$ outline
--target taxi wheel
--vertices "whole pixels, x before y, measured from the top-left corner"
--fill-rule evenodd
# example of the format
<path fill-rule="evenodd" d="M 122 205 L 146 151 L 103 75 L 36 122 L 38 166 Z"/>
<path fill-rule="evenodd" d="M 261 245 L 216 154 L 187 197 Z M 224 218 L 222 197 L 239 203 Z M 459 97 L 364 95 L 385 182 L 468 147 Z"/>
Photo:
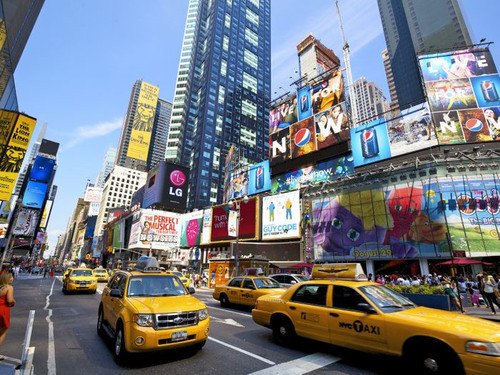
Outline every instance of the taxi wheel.
<path fill-rule="evenodd" d="M 97 332 L 99 336 L 103 337 L 105 333 L 103 326 L 103 313 L 102 308 L 100 305 L 98 313 L 97 328 Z"/>
<path fill-rule="evenodd" d="M 451 348 L 443 344 L 435 344 L 427 345 L 425 344 L 413 349 L 412 353 L 407 353 L 407 355 L 410 359 L 413 368 L 420 374 L 448 374 L 461 375 L 465 374 L 463 367 L 458 357 Z"/>
<path fill-rule="evenodd" d="M 281 345 L 289 344 L 293 343 L 296 336 L 295 331 L 293 325 L 289 319 L 285 317 L 279 317 L 274 319 L 272 323 L 272 330 L 273 336 L 276 342 Z"/>
<path fill-rule="evenodd" d="M 123 328 L 121 324 L 117 326 L 117 329 L 115 334 L 114 347 L 114 357 L 117 364 L 123 364 L 125 361 L 126 356 L 127 358 L 127 352 L 125 347 L 124 334 Z"/>
<path fill-rule="evenodd" d="M 228 307 L 229 305 L 229 300 L 226 294 L 222 294 L 220 297 L 220 305 L 223 307 Z"/>

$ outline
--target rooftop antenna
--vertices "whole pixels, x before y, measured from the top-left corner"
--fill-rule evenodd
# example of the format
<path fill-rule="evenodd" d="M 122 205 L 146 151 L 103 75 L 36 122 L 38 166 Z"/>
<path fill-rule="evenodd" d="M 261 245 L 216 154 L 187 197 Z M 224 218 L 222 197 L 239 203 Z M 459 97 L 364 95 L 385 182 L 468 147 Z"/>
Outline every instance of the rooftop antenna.
<path fill-rule="evenodd" d="M 349 95 L 351 102 L 351 115 L 353 123 L 353 127 L 357 127 L 357 109 L 352 76 L 350 64 L 350 51 L 349 46 L 346 40 L 340 11 L 339 7 L 338 0 L 336 0 L 336 8 L 343 40 L 343 56 L 345 64 L 346 71 L 349 91 Z"/>

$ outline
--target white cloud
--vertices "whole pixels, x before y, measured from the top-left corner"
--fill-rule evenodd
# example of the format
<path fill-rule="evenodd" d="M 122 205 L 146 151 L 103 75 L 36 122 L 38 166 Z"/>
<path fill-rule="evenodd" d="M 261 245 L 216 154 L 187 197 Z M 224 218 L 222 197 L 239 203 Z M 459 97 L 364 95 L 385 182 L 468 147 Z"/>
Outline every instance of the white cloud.
<path fill-rule="evenodd" d="M 116 120 L 101 122 L 93 125 L 77 127 L 76 131 L 71 135 L 70 141 L 65 143 L 62 151 L 70 149 L 74 147 L 80 143 L 85 142 L 90 139 L 99 138 L 105 136 L 114 131 L 122 127 L 123 119 L 114 119 Z"/>

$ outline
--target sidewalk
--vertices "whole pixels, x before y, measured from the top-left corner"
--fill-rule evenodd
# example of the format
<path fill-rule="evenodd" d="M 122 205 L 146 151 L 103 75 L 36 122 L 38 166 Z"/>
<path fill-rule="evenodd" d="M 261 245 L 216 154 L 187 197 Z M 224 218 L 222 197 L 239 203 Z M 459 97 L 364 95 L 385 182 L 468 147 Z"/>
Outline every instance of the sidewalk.
<path fill-rule="evenodd" d="M 500 310 L 497 305 L 496 307 L 495 305 L 496 315 L 492 315 L 491 309 L 488 307 L 482 306 L 480 307 L 465 307 L 466 312 L 465 315 L 481 318 L 493 321 L 500 323 Z"/>

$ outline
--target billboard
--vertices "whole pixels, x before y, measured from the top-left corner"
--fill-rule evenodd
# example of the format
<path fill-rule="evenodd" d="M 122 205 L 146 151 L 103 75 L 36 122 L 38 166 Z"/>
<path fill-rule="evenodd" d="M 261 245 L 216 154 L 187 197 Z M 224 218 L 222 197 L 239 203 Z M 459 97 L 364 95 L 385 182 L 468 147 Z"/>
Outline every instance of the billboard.
<path fill-rule="evenodd" d="M 103 189 L 98 187 L 92 186 L 87 186 L 84 196 L 84 201 L 87 202 L 96 203 L 100 203 L 102 199 Z"/>
<path fill-rule="evenodd" d="M 125 233 L 125 220 L 120 221 L 114 225 L 113 230 L 113 245 L 114 251 L 121 249 L 124 247 Z"/>
<path fill-rule="evenodd" d="M 129 244 L 129 248 L 165 250 L 179 245 L 180 221 L 180 215 L 176 213 L 171 212 L 147 209 L 142 209 L 135 212 L 131 230 Z"/>
<path fill-rule="evenodd" d="M 237 171 L 233 168 L 230 181 L 228 186 L 228 190 L 226 193 L 226 197 L 227 201 L 234 199 L 239 199 L 249 194 L 249 173 L 247 169 L 243 169 Z"/>
<path fill-rule="evenodd" d="M 40 228 L 46 228 L 47 226 L 48 221 L 50 217 L 51 210 L 53 202 L 52 200 L 47 200 L 45 205 L 44 209 L 40 223 Z"/>
<path fill-rule="evenodd" d="M 360 126 L 350 129 L 352 153 L 354 160 L 354 166 L 357 167 L 367 164 L 386 159 L 391 157 L 391 150 L 385 118 L 381 118 Z"/>
<path fill-rule="evenodd" d="M 387 127 L 391 153 L 393 157 L 399 155 L 415 151 L 437 145 L 438 143 L 429 108 L 427 103 L 421 103 L 403 111 L 397 116 L 387 120 Z"/>
<path fill-rule="evenodd" d="M 289 239 L 301 238 L 301 218 L 300 195 L 299 189 L 291 192 L 270 196 L 263 197 L 262 228 L 262 240 Z"/>
<path fill-rule="evenodd" d="M 354 173 L 354 164 L 352 155 L 339 157 L 334 158 L 314 164 L 308 165 L 301 168 L 292 170 L 284 174 L 275 176 L 272 180 L 271 193 L 274 194 L 302 188 L 308 186 L 335 180 L 335 179 L 347 176 Z"/>
<path fill-rule="evenodd" d="M 46 183 L 37 182 L 33 181 L 28 181 L 27 185 L 22 198 L 22 205 L 26 207 L 36 208 L 41 209 L 43 205 L 45 198 L 47 194 L 48 186 Z"/>
<path fill-rule="evenodd" d="M 202 234 L 200 244 L 209 244 L 210 242 L 211 233 L 211 229 L 212 209 L 211 208 L 203 210 L 202 229 Z"/>
<path fill-rule="evenodd" d="M 203 226 L 203 211 L 201 210 L 181 215 L 181 222 L 182 222 L 180 234 L 180 247 L 189 247 L 196 246 L 200 245 L 201 241 L 202 232 Z"/>
<path fill-rule="evenodd" d="M 133 158 L 143 161 L 147 161 L 151 137 L 158 98 L 159 92 L 159 88 L 142 81 L 137 104 L 137 108 L 133 120 L 133 125 L 130 137 L 129 147 L 127 153 L 127 157 Z"/>
<path fill-rule="evenodd" d="M 29 177 L 30 180 L 46 183 L 49 183 L 52 176 L 52 173 L 55 166 L 56 161 L 55 159 L 51 159 L 38 155 L 35 160 Z"/>
<path fill-rule="evenodd" d="M 22 208 L 18 210 L 17 216 L 14 222 L 14 226 L 12 232 L 13 235 L 20 236 L 33 236 L 36 228 L 39 217 L 39 211 L 34 209 L 26 208 Z"/>
<path fill-rule="evenodd" d="M 250 198 L 247 203 L 240 201 L 239 230 L 239 239 L 251 239 L 255 240 L 259 238 L 258 228 L 259 224 L 259 197 L 254 198 Z M 211 234 L 210 242 L 226 242 L 229 240 L 235 239 L 229 235 L 228 228 L 228 220 L 229 212 L 233 205 L 220 205 L 212 207 Z"/>
<path fill-rule="evenodd" d="M 435 126 L 435 130 L 439 144 L 451 144 L 480 142 L 497 140 L 500 133 L 500 124 L 497 119 L 499 111 L 495 108 L 500 105 L 500 78 L 490 53 L 488 49 L 471 49 L 428 55 L 419 56 L 419 64 Z"/>
<path fill-rule="evenodd" d="M 49 154 L 47 155 L 57 156 L 58 149 L 59 147 L 59 143 L 51 141 L 46 139 L 42 139 L 40 147 L 39 152 L 43 154 Z"/>
<path fill-rule="evenodd" d="M 249 167 L 249 176 L 248 191 L 248 195 L 254 195 L 263 192 L 271 190 L 271 183 L 269 159 L 264 161 L 256 164 Z"/>
<path fill-rule="evenodd" d="M 8 118 L 2 117 L 6 121 L 1 124 L 2 135 L 11 133 L 10 138 L 6 137 L 7 141 L 0 151 L 0 200 L 9 200 L 14 187 L 32 135 L 36 124 L 36 119 L 20 114 L 15 118 L 9 114 Z M 8 128 L 13 129 L 11 132 L 7 132 Z"/>
<path fill-rule="evenodd" d="M 276 106 L 272 107 L 270 113 L 270 119 L 269 158 L 271 166 L 324 149 L 346 142 L 350 139 L 350 122 L 346 112 L 343 90 L 344 89 L 342 75 L 340 70 L 336 70 L 315 83 L 298 89 L 296 98 L 292 96 L 282 101 Z"/>
<path fill-rule="evenodd" d="M 141 206 L 147 208 L 156 205 L 166 209 L 174 209 L 185 210 L 187 201 L 189 168 L 179 166 L 175 164 L 163 161 L 159 163 L 148 173 L 148 178 L 144 190 L 144 194 Z"/>

